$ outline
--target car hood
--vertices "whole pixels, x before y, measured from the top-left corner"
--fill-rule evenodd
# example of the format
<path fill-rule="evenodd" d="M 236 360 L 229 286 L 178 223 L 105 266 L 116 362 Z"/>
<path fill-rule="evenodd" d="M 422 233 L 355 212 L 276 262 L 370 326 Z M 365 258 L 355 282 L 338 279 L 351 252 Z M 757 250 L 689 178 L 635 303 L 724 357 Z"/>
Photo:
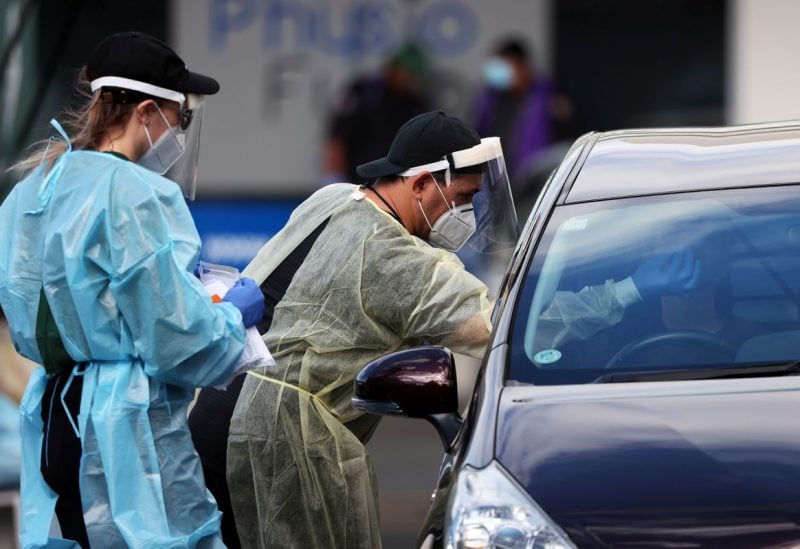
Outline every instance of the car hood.
<path fill-rule="evenodd" d="M 800 377 L 792 377 L 546 387 L 506 386 L 499 403 L 495 457 L 579 546 L 614 546 L 681 547 L 747 545 L 766 547 L 800 539 Z"/>

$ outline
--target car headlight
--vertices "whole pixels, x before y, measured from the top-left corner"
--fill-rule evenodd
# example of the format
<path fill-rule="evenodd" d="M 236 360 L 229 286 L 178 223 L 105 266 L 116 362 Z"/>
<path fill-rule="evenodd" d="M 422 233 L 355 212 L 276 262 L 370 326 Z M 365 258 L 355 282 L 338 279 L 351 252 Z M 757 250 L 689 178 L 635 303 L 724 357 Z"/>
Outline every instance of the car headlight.
<path fill-rule="evenodd" d="M 468 466 L 461 470 L 455 483 L 449 507 L 445 535 L 445 546 L 449 549 L 559 549 L 575 547 L 564 533 L 497 462 L 492 461 L 486 468 L 477 470 Z"/>

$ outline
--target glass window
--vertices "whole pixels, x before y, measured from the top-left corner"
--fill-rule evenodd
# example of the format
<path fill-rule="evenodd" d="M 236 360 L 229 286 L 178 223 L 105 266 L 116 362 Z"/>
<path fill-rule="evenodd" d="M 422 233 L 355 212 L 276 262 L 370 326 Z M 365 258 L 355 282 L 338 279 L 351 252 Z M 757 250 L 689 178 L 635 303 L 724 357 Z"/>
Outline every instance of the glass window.
<path fill-rule="evenodd" d="M 510 380 L 539 384 L 590 383 L 611 372 L 641 372 L 693 368 L 717 368 L 800 360 L 800 187 L 790 186 L 689 193 L 587 203 L 556 208 L 539 243 L 516 307 L 511 340 Z"/>

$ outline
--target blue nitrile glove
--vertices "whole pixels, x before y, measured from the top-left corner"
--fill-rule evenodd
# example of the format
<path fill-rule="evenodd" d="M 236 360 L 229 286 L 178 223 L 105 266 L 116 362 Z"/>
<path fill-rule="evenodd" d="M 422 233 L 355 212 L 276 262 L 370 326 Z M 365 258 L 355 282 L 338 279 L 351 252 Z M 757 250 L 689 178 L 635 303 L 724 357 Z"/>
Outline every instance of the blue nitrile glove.
<path fill-rule="evenodd" d="M 696 287 L 700 276 L 700 262 L 695 260 L 690 250 L 686 250 L 667 255 L 662 255 L 651 258 L 638 267 L 631 277 L 642 299 L 647 299 L 654 296 L 669 294 L 688 297 Z"/>
<path fill-rule="evenodd" d="M 231 303 L 237 307 L 242 314 L 243 322 L 245 328 L 252 327 L 262 319 L 264 304 L 264 296 L 256 282 L 250 278 L 242 277 L 228 290 L 222 300 Z"/>

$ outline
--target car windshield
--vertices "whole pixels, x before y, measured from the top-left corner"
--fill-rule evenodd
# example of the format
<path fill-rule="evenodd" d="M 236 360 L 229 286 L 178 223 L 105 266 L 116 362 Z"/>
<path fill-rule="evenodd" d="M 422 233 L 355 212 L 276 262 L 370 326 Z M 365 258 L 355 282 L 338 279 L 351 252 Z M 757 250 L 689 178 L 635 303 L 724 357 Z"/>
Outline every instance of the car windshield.
<path fill-rule="evenodd" d="M 558 206 L 550 218 L 536 250 L 515 308 L 508 379 L 535 384 L 572 384 L 607 380 L 615 374 L 648 373 L 681 370 L 716 370 L 800 361 L 800 187 L 784 186 L 674 194 Z"/>

